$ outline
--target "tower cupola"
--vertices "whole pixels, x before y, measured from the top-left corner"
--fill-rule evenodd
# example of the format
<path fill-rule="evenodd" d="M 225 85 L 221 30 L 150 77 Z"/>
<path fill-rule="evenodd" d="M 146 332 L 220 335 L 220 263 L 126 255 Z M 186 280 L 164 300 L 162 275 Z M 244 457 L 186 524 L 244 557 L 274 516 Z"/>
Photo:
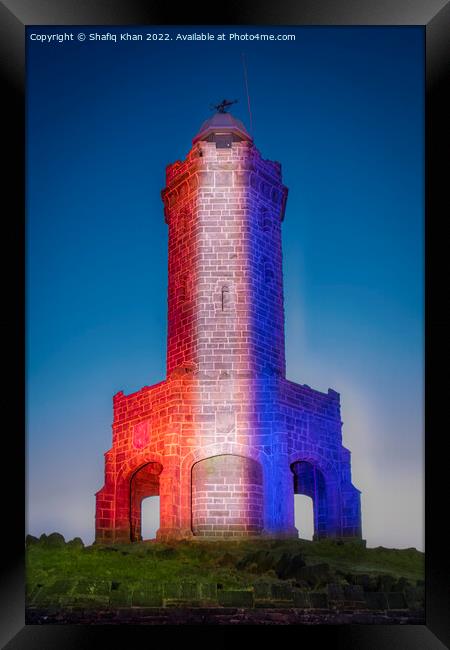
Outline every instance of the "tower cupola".
<path fill-rule="evenodd" d="M 231 147 L 232 142 L 246 141 L 252 143 L 253 141 L 242 122 L 231 114 L 227 112 L 222 112 L 218 111 L 211 117 L 203 123 L 198 133 L 193 140 L 193 144 L 201 140 L 204 141 L 215 142 L 217 148 L 226 148 Z"/>

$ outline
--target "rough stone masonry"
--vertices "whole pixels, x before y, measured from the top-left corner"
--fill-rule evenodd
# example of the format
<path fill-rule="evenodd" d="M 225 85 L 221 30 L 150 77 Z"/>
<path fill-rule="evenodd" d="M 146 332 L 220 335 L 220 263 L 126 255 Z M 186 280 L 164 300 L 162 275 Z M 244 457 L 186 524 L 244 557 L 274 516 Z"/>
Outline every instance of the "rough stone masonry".
<path fill-rule="evenodd" d="M 148 496 L 160 495 L 160 525 L 156 539 L 165 540 L 193 537 L 299 536 L 294 524 L 294 493 L 312 497 L 315 538 L 361 538 L 360 492 L 351 483 L 350 452 L 342 444 L 339 394 L 330 388 L 325 394 L 285 378 L 284 319 L 281 232 L 288 190 L 282 183 L 280 163 L 263 159 L 243 124 L 228 112 L 217 112 L 202 125 L 185 160 L 166 166 L 166 186 L 162 193 L 169 245 L 167 367 L 167 379 L 128 395 L 120 392 L 113 397 L 114 418 L 111 449 L 105 453 L 105 485 L 96 493 L 96 543 L 141 541 L 141 501 Z"/>

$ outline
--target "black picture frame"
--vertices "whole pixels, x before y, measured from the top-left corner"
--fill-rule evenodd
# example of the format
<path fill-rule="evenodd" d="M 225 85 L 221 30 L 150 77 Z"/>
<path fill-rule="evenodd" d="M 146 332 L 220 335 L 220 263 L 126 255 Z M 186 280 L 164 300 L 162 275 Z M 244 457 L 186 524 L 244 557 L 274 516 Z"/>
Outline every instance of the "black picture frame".
<path fill-rule="evenodd" d="M 426 625 L 370 625 L 277 627 L 277 635 L 294 631 L 296 643 L 325 643 L 325 648 L 383 648 L 431 650 L 450 646 L 450 618 L 448 536 L 445 530 L 445 518 L 448 508 L 445 497 L 449 491 L 445 483 L 447 460 L 445 453 L 447 390 L 439 375 L 448 357 L 448 322 L 443 313 L 448 291 L 446 285 L 446 240 L 442 235 L 449 182 L 449 130 L 447 124 L 450 106 L 444 92 L 450 80 L 450 4 L 444 0 L 391 0 L 383 2 L 372 0 L 279 0 L 275 3 L 243 1 L 211 4 L 211 8 L 197 8 L 188 3 L 179 7 L 158 1 L 130 0 L 1 0 L 0 5 L 0 65 L 5 92 L 2 103 L 7 108 L 3 132 L 10 140 L 7 150 L 7 178 L 2 191 L 5 209 L 2 229 L 4 237 L 3 303 L 9 327 L 4 335 L 4 349 L 12 350 L 10 365 L 2 374 L 7 380 L 3 393 L 5 414 L 13 416 L 13 426 L 4 424 L 2 483 L 2 536 L 9 550 L 1 555 L 0 608 L 1 626 L 0 643 L 9 650 L 20 648 L 73 648 L 106 647 L 125 633 L 127 648 L 155 633 L 144 626 L 127 626 L 126 630 L 117 626 L 25 625 L 24 511 L 26 478 L 25 465 L 25 313 L 24 309 L 25 227 L 25 149 L 24 145 L 25 103 L 25 28 L 30 25 L 247 25 L 378 25 L 382 26 L 419 25 L 424 27 L 426 42 L 426 175 L 426 233 L 425 406 L 425 453 Z M 173 627 L 166 631 L 165 643 L 170 642 Z M 274 626 L 264 626 L 265 634 L 272 635 Z M 224 638 L 237 626 L 227 626 Z M 222 636 L 216 634 L 213 643 L 221 642 Z"/>

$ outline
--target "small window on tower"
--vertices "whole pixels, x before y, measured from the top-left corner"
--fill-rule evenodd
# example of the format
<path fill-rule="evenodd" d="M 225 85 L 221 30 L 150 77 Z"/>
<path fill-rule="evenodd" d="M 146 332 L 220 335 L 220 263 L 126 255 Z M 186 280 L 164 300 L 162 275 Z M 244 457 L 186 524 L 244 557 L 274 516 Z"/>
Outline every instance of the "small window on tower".
<path fill-rule="evenodd" d="M 272 267 L 270 263 L 266 261 L 264 264 L 264 280 L 266 284 L 267 284 L 273 281 L 275 276 L 274 277 L 274 272 Z"/>
<path fill-rule="evenodd" d="M 260 226 L 262 230 L 267 231 L 270 229 L 271 223 L 270 213 L 268 209 L 266 208 L 262 208 L 260 212 Z"/>
<path fill-rule="evenodd" d="M 231 299 L 230 288 L 226 285 L 222 287 L 221 296 L 221 305 L 222 311 L 227 311 L 229 307 L 231 302 Z"/>
<path fill-rule="evenodd" d="M 216 148 L 231 148 L 232 144 L 232 134 L 228 133 L 215 133 L 213 136 L 213 140 L 216 144 Z"/>
<path fill-rule="evenodd" d="M 182 303 L 186 302 L 187 298 L 187 279 L 185 276 L 180 279 L 177 292 L 179 302 Z"/>

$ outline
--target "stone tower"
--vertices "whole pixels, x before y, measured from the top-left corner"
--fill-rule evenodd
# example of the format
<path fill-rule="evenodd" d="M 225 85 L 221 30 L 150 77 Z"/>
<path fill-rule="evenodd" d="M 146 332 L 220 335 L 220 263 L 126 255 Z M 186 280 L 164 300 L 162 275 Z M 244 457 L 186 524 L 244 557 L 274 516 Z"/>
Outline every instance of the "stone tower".
<path fill-rule="evenodd" d="M 185 160 L 168 165 L 162 197 L 169 238 L 167 379 L 126 396 L 121 391 L 113 397 L 114 414 L 112 447 L 105 455 L 105 485 L 96 495 L 96 542 L 141 540 L 141 503 L 143 498 L 160 494 L 160 526 L 156 537 L 161 540 L 192 537 L 231 537 L 253 535 L 298 536 L 294 523 L 294 494 L 305 494 L 313 499 L 315 538 L 361 538 L 360 492 L 351 483 L 350 453 L 342 444 L 339 394 L 330 389 L 325 394 L 285 379 L 284 321 L 281 234 L 288 190 L 282 183 L 280 163 L 263 159 L 242 123 L 228 112 L 218 112 L 202 125 Z"/>

